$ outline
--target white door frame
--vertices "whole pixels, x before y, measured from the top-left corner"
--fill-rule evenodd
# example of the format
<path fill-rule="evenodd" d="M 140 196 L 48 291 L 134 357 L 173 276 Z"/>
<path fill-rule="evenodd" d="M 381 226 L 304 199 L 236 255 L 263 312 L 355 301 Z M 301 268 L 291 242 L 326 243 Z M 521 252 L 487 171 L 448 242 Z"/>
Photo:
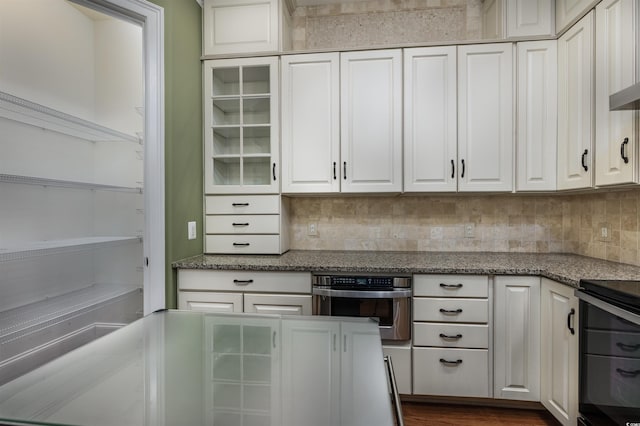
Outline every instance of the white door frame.
<path fill-rule="evenodd" d="M 143 242 L 144 258 L 144 315 L 165 308 L 165 210 L 164 135 L 165 131 L 164 116 L 164 8 L 144 0 L 70 0 L 76 3 L 134 23 L 142 27 L 144 64 L 144 203 L 145 226 Z"/>

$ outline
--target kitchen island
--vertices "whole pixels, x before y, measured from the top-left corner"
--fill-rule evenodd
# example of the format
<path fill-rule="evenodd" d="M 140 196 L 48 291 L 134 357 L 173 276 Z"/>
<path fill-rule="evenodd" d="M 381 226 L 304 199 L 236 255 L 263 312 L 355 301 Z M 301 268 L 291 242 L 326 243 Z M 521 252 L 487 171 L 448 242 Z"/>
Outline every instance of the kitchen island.
<path fill-rule="evenodd" d="M 0 387 L 0 424 L 23 425 L 226 425 L 345 425 L 393 425 L 393 419 L 377 322 L 355 318 L 283 317 L 276 315 L 216 314 L 176 311 L 159 311 L 92 342 Z"/>
<path fill-rule="evenodd" d="M 529 275 L 543 277 L 575 287 L 579 284 L 580 279 L 607 279 L 636 280 L 640 279 L 640 267 L 571 254 L 549 253 L 542 254 L 530 253 L 466 252 L 404 252 L 382 251 L 319 251 L 293 250 L 280 255 L 200 255 L 174 262 L 173 267 L 179 269 L 197 269 L 263 271 L 339 272 L 348 273 L 439 274 Z"/>

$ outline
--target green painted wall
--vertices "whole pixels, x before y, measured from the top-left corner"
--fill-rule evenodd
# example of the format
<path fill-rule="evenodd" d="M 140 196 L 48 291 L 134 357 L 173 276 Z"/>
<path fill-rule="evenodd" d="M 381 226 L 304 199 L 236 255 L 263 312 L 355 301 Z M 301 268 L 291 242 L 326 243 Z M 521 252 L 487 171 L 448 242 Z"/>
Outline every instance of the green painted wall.
<path fill-rule="evenodd" d="M 203 253 L 203 169 L 202 138 L 202 111 L 201 92 L 202 88 L 201 45 L 201 18 L 202 10 L 195 0 L 150 0 L 154 3 L 164 8 L 165 48 L 165 127 L 166 267 L 166 308 L 176 308 L 176 273 L 171 267 L 171 263 L 177 260 Z M 187 221 L 197 221 L 198 236 L 197 240 L 187 240 Z"/>

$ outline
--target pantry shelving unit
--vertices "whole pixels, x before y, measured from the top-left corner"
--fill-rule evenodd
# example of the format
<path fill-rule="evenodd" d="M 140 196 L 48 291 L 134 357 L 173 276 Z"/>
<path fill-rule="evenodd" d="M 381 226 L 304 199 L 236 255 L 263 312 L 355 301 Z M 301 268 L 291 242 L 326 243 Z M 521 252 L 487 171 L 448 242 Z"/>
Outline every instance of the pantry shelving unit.
<path fill-rule="evenodd" d="M 0 146 L 0 200 L 0 218 L 4 223 L 0 229 L 0 290 L 3 296 L 0 300 L 0 383 L 6 382 L 64 353 L 126 324 L 142 315 L 144 200 L 142 133 L 128 134 L 5 92 L 0 92 L 0 130 L 6 139 Z M 140 117 L 145 112 L 139 108 L 132 112 Z"/>

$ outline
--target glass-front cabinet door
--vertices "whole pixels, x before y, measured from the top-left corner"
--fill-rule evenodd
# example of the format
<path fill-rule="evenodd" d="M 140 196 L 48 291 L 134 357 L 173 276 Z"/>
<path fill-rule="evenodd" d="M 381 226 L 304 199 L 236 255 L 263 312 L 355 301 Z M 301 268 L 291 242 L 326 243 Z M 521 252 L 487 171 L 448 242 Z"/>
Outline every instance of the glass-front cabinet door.
<path fill-rule="evenodd" d="M 209 60 L 204 62 L 205 166 L 205 192 L 209 194 L 230 193 L 279 193 L 278 136 L 278 59 L 274 57 L 264 58 L 232 59 L 228 60 Z"/>

